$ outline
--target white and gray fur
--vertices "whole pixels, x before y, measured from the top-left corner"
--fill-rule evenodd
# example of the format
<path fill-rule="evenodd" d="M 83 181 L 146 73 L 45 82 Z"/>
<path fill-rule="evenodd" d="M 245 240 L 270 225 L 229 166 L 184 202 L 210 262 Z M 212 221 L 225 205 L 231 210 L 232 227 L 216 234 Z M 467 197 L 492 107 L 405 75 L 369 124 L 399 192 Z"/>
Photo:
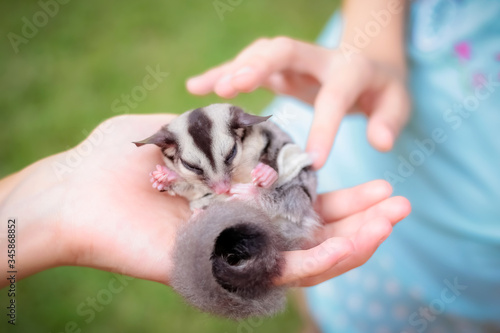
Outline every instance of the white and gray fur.
<path fill-rule="evenodd" d="M 215 104 L 202 108 L 198 108 L 184 113 L 170 123 L 164 126 L 152 136 L 135 144 L 139 146 L 145 144 L 156 144 L 162 149 L 165 165 L 176 173 L 183 179 L 174 183 L 168 190 L 170 194 L 176 194 L 187 198 L 190 202 L 192 209 L 203 207 L 217 196 L 213 190 L 213 186 L 219 183 L 247 183 L 251 181 L 250 173 L 254 166 L 258 163 L 261 151 L 260 147 L 265 145 L 265 138 L 257 133 L 253 133 L 253 125 L 261 123 L 269 118 L 256 116 L 245 113 L 240 108 L 227 104 Z M 226 160 L 236 146 L 236 154 L 228 164 Z"/>
<path fill-rule="evenodd" d="M 303 248 L 320 224 L 312 206 L 316 198 L 316 176 L 310 167 L 311 161 L 278 126 L 268 121 L 268 117 L 259 117 L 248 114 L 238 107 L 228 104 L 214 104 L 184 113 L 152 136 L 135 144 L 139 146 L 153 142 L 162 149 L 166 166 L 182 177 L 168 189 L 169 193 L 184 196 L 189 200 L 192 209 L 203 208 L 202 212 L 196 215 L 180 230 L 176 243 L 174 257 L 175 270 L 171 279 L 172 286 L 191 304 L 206 312 L 235 319 L 256 316 L 271 315 L 281 310 L 285 303 L 285 288 L 273 286 L 272 280 L 281 274 L 283 259 L 280 252 Z M 251 171 L 260 162 L 269 165 L 279 173 L 278 181 L 269 188 L 259 188 L 256 202 L 227 200 L 227 195 L 213 192 L 214 185 L 223 182 L 231 184 L 252 182 Z"/>

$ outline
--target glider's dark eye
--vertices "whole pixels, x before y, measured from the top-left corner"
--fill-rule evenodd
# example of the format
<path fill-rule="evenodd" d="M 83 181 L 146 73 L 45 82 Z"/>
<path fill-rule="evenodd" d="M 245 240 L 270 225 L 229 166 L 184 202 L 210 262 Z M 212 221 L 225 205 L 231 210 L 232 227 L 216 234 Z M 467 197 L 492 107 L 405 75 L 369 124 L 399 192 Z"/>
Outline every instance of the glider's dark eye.
<path fill-rule="evenodd" d="M 236 155 L 237 151 L 237 144 L 235 143 L 232 149 L 228 155 L 227 156 L 225 160 L 225 164 L 228 165 L 233 161 Z"/>
<path fill-rule="evenodd" d="M 185 168 L 199 175 L 203 174 L 203 170 L 200 168 L 196 166 L 190 164 L 181 159 L 181 162 Z"/>

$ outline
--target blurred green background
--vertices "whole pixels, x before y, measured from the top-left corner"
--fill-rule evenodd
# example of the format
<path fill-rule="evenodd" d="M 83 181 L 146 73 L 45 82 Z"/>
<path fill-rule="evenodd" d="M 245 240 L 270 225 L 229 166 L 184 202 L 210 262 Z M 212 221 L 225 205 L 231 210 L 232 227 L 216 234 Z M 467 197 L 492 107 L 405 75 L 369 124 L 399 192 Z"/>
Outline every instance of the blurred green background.
<path fill-rule="evenodd" d="M 40 13 L 43 9 L 38 0 L 17 0 L 0 2 L 0 32 L 3 37 L 0 49 L 0 116 L 2 127 L 0 134 L 0 178 L 43 157 L 73 147 L 103 120 L 121 113 L 124 109 L 113 108 L 111 103 L 142 83 L 148 66 L 169 73 L 168 77 L 135 106 L 127 109 L 132 113 L 177 113 L 221 100 L 216 96 L 198 97 L 189 95 L 183 86 L 186 79 L 230 58 L 258 37 L 282 35 L 313 41 L 339 2 L 330 0 L 266 1 L 225 0 L 221 1 L 162 1 L 74 0 L 58 5 L 57 13 L 52 17 Z M 76 309 L 90 297 L 103 296 L 113 274 L 85 268 L 62 267 L 40 273 L 18 283 L 16 330 L 6 324 L 5 310 L 1 312 L 0 331 L 39 332 L 65 332 L 67 323 L 72 322 L 84 332 L 301 332 L 302 323 L 295 304 L 291 303 L 284 314 L 271 319 L 239 323 L 213 318 L 189 308 L 168 288 L 160 284 L 138 280 L 126 280 L 126 286 L 95 314 L 95 318 L 89 323 L 84 320 L 90 317 L 78 315 Z M 240 96 L 232 102 L 257 113 L 273 98 L 269 92 L 259 91 Z M 7 304 L 7 292 L 4 288 L 0 293 L 0 308 Z M 35 18 L 35 31 L 23 30 L 26 21 L 33 23 Z M 13 46 L 11 40 L 24 37 L 17 46 Z M 40 0 L 47 5 L 57 0 Z M 225 12 L 217 12 L 216 5 Z"/>

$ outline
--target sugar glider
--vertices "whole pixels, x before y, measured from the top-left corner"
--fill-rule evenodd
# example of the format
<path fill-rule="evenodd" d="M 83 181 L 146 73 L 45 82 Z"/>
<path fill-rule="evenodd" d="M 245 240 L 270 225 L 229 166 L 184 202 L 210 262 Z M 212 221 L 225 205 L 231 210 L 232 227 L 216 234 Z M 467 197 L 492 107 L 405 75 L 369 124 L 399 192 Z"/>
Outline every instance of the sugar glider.
<path fill-rule="evenodd" d="M 189 200 L 193 215 L 179 232 L 174 251 L 174 270 L 171 280 L 172 287 L 191 304 L 206 312 L 235 319 L 257 316 L 271 315 L 283 309 L 286 298 L 286 288 L 273 286 L 272 281 L 281 274 L 283 262 L 282 251 L 303 248 L 321 223 L 312 206 L 316 197 L 316 176 L 311 167 L 312 161 L 280 128 L 263 117 L 247 114 L 239 107 L 228 104 L 214 104 L 185 112 L 147 139 L 133 143 L 138 146 L 154 144 L 161 148 L 165 163 L 150 174 L 153 187 L 173 195 L 180 195 Z"/>

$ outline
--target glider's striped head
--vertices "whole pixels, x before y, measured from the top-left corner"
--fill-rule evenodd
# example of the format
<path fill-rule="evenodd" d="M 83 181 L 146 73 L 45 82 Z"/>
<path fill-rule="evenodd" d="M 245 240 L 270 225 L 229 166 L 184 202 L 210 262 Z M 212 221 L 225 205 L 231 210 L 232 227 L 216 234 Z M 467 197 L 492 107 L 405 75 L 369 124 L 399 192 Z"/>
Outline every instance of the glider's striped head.
<path fill-rule="evenodd" d="M 227 104 L 213 104 L 206 107 L 194 109 L 181 115 L 152 136 L 140 142 L 135 142 L 138 146 L 152 143 L 160 147 L 167 159 L 167 166 L 175 171 L 188 182 L 195 184 L 203 184 L 212 191 L 219 194 L 228 192 L 231 184 L 232 172 L 241 160 L 242 141 L 245 137 L 245 133 L 251 126 L 266 120 L 270 117 L 260 117 L 245 113 L 241 108 Z"/>

